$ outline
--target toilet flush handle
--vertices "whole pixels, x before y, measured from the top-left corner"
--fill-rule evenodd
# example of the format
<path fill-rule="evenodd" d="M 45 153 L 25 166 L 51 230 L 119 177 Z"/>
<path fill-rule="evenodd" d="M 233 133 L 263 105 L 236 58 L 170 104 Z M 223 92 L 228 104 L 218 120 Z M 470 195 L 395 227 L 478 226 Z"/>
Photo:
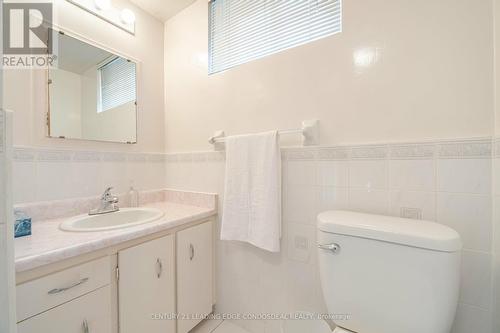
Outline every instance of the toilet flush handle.
<path fill-rule="evenodd" d="M 327 250 L 332 252 L 334 253 L 338 253 L 340 250 L 340 245 L 335 243 L 331 243 L 333 244 L 318 244 L 318 248 L 323 250 Z"/>

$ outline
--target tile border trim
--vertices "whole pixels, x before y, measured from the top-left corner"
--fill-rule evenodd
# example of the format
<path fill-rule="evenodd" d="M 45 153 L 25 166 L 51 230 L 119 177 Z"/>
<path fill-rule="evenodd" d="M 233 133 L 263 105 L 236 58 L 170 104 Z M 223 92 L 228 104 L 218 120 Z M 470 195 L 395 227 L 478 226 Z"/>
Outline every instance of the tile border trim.
<path fill-rule="evenodd" d="M 473 158 L 480 159 L 491 159 L 493 156 L 493 145 L 491 139 L 477 139 L 444 140 L 409 143 L 375 144 L 327 146 L 301 147 L 282 147 L 282 159 L 287 161 L 336 160 L 384 160 L 389 159 L 393 160 L 406 159 L 469 159 Z M 189 152 L 187 153 L 166 153 L 166 162 L 186 162 L 219 161 L 225 160 L 225 152 Z M 496 147 L 497 156 L 500 156 L 500 138 Z"/>
<path fill-rule="evenodd" d="M 303 147 L 282 147 L 282 159 L 290 161 L 297 160 L 359 160 L 408 159 L 452 159 L 487 158 L 500 157 L 500 138 L 489 139 L 485 138 L 480 139 L 441 140 L 424 142 L 404 143 L 347 145 Z M 124 162 L 139 163 L 214 162 L 225 161 L 225 151 L 209 151 L 170 153 L 115 152 L 80 150 L 72 150 L 26 147 L 14 147 L 13 161 L 65 162 Z"/>
<path fill-rule="evenodd" d="M 54 149 L 47 148 L 25 147 L 16 146 L 13 150 L 13 160 L 17 162 L 73 162 L 77 163 L 100 162 L 109 162 L 156 163 L 162 163 L 167 161 L 167 155 L 163 153 L 120 152 L 104 151 L 78 150 Z"/>

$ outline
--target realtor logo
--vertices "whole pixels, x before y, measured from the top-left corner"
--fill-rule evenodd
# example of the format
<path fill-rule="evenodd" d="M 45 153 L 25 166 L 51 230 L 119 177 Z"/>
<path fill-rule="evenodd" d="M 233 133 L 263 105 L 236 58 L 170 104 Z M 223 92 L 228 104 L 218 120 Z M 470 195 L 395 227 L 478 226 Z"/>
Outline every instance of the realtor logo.
<path fill-rule="evenodd" d="M 52 54 L 52 46 L 49 38 L 50 28 L 49 24 L 52 22 L 52 3 L 4 3 L 3 18 L 3 35 L 4 45 L 3 50 L 4 54 Z"/>
<path fill-rule="evenodd" d="M 55 33 L 51 26 L 53 21 L 53 3 L 49 0 L 35 2 L 36 0 L 32 0 L 33 2 L 4 2 L 3 7 L 2 19 L 3 25 L 3 53 L 2 66 L 6 69 L 23 69 L 40 68 L 44 69 L 57 67 L 54 40 Z"/>

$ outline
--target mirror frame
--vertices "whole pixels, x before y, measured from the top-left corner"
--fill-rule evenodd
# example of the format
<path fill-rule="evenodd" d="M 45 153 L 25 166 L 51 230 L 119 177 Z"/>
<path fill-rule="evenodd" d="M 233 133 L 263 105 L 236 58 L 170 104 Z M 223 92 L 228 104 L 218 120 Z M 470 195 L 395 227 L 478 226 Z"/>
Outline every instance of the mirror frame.
<path fill-rule="evenodd" d="M 79 138 L 68 138 L 64 136 L 52 136 L 50 132 L 51 125 L 50 124 L 51 120 L 50 89 L 50 67 L 46 68 L 45 73 L 44 84 L 46 88 L 45 96 L 46 98 L 46 137 L 50 139 L 59 139 L 82 142 L 98 142 L 110 144 L 123 144 L 132 145 L 138 143 L 139 135 L 139 130 L 138 123 L 139 119 L 140 93 L 141 79 L 140 81 L 141 73 L 141 62 L 137 59 L 104 45 L 103 44 L 68 29 L 64 29 L 61 27 L 53 24 L 51 28 L 55 33 L 65 35 L 78 40 L 89 45 L 96 47 L 121 57 L 134 63 L 136 67 L 136 84 L 135 123 L 136 137 L 134 142 L 113 141 Z"/>

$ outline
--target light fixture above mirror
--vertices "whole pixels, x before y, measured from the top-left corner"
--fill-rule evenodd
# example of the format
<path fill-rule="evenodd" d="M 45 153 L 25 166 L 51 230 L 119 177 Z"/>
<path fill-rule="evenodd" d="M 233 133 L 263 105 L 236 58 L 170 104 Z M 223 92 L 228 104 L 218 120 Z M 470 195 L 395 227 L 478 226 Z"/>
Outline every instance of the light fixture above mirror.
<path fill-rule="evenodd" d="M 123 23 L 128 24 L 133 24 L 135 21 L 135 15 L 133 11 L 127 8 L 125 8 L 121 11 L 121 15 L 120 16 Z"/>
<path fill-rule="evenodd" d="M 107 10 L 111 8 L 111 1 L 109 0 L 95 0 L 94 3 L 95 3 L 95 7 L 99 10 Z"/>
<path fill-rule="evenodd" d="M 134 12 L 128 8 L 117 8 L 113 6 L 111 0 L 67 0 L 67 1 L 108 22 L 132 34 L 135 34 L 135 20 L 136 20 Z"/>

